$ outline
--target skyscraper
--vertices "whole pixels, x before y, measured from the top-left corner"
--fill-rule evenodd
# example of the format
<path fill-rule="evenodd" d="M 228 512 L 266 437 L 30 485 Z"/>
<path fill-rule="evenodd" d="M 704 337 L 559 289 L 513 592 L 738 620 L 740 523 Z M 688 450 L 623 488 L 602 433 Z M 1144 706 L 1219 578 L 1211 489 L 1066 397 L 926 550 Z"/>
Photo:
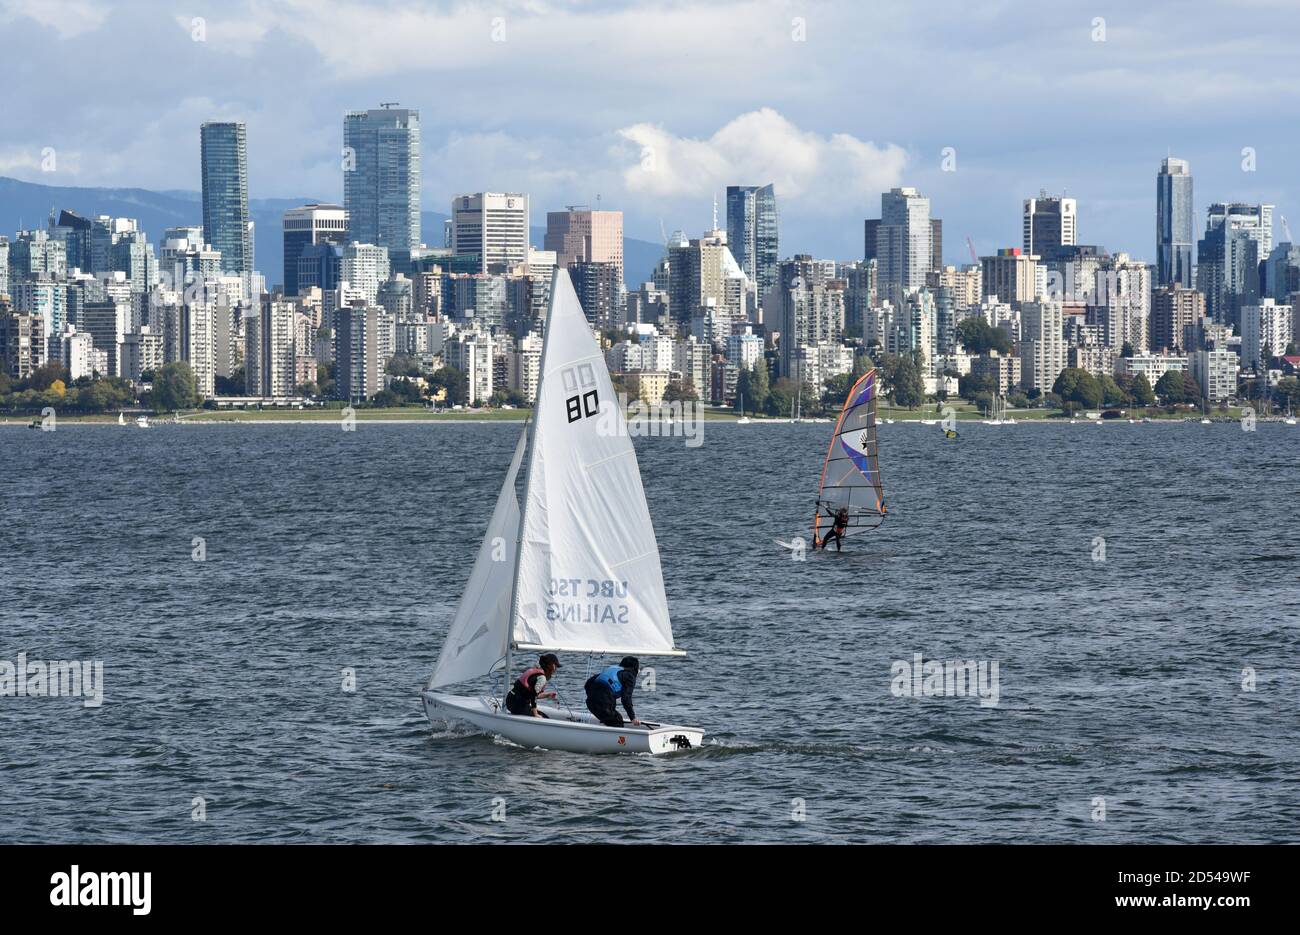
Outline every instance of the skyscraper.
<path fill-rule="evenodd" d="M 778 237 L 778 217 L 773 184 L 761 186 L 728 186 L 726 193 L 726 219 L 728 235 L 728 245 L 737 262 L 755 288 L 757 299 L 760 303 L 776 282 L 776 273 L 779 256 Z"/>
<path fill-rule="evenodd" d="M 1042 190 L 1039 197 L 1024 199 L 1023 218 L 1023 250 L 1030 255 L 1049 256 L 1055 248 L 1077 244 L 1076 218 L 1077 206 L 1075 198 L 1050 197 Z"/>
<path fill-rule="evenodd" d="M 204 239 L 221 254 L 222 271 L 238 275 L 247 275 L 254 271 L 252 233 L 249 221 L 246 126 L 240 122 L 208 122 L 201 125 L 201 166 Z"/>
<path fill-rule="evenodd" d="M 1157 244 L 1156 283 L 1158 287 L 1177 285 L 1190 288 L 1193 282 L 1192 259 L 1192 244 L 1194 224 L 1193 205 L 1193 181 L 1188 161 L 1168 156 L 1162 163 L 1157 179 Z"/>
<path fill-rule="evenodd" d="M 350 241 L 387 247 L 390 251 L 409 251 L 421 244 L 420 208 L 421 172 L 419 111 L 384 104 L 381 108 L 346 113 L 344 128 L 344 204 L 348 217 Z"/>
<path fill-rule="evenodd" d="M 91 221 L 75 212 L 64 209 L 60 213 L 56 222 L 52 216 L 50 223 L 50 237 L 62 240 L 65 245 L 66 266 L 68 270 L 77 269 L 90 272 Z"/>
<path fill-rule="evenodd" d="M 864 219 L 864 261 L 876 260 L 878 256 L 878 233 L 881 219 Z"/>
<path fill-rule="evenodd" d="M 543 250 L 555 252 L 557 266 L 568 267 L 578 262 L 599 263 L 613 263 L 617 270 L 617 283 L 623 283 L 624 266 L 623 259 L 623 217 L 621 211 L 594 211 L 588 208 L 571 206 L 564 211 L 548 212 Z"/>
<path fill-rule="evenodd" d="M 298 262 L 306 246 L 322 243 L 343 244 L 347 242 L 347 213 L 341 206 L 326 204 L 311 204 L 286 211 L 283 216 L 283 276 L 284 294 L 290 296 L 298 295 Z"/>
<path fill-rule="evenodd" d="M 895 188 L 881 196 L 881 217 L 877 233 L 878 293 L 900 308 L 905 294 L 925 287 L 926 275 L 934 262 L 929 199 L 920 195 L 914 187 Z"/>
<path fill-rule="evenodd" d="M 529 243 L 529 200 L 526 194 L 481 192 L 456 196 L 452 202 L 453 253 L 458 256 L 477 256 L 480 272 L 506 273 L 527 262 Z"/>
<path fill-rule="evenodd" d="M 1208 208 L 1205 234 L 1197 243 L 1197 287 L 1205 296 L 1207 314 L 1219 323 L 1238 324 L 1242 305 L 1260 297 L 1260 264 L 1272 251 L 1272 204 L 1214 203 Z"/>

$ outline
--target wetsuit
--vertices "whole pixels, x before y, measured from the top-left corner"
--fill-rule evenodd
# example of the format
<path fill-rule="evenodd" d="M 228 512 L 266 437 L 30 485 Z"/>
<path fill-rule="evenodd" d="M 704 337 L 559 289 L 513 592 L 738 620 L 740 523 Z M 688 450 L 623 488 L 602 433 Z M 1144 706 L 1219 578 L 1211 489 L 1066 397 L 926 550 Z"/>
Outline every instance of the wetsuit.
<path fill-rule="evenodd" d="M 629 720 L 636 720 L 632 699 L 637 673 L 618 666 L 610 666 L 586 680 L 585 687 L 588 710 L 603 724 L 614 727 L 622 727 L 625 721 L 616 709 L 616 702 L 621 701 Z"/>
<path fill-rule="evenodd" d="M 848 516 L 847 512 L 833 514 L 829 514 L 829 509 L 828 514 L 833 516 L 834 520 L 832 528 L 822 540 L 822 548 L 826 549 L 833 538 L 835 540 L 837 551 L 841 551 L 841 544 L 848 526 Z"/>
<path fill-rule="evenodd" d="M 536 708 L 538 695 L 546 683 L 545 673 L 541 668 L 533 667 L 523 671 L 506 696 L 505 702 L 507 710 L 513 715 L 532 716 Z M 544 713 L 536 712 L 544 717 Z"/>

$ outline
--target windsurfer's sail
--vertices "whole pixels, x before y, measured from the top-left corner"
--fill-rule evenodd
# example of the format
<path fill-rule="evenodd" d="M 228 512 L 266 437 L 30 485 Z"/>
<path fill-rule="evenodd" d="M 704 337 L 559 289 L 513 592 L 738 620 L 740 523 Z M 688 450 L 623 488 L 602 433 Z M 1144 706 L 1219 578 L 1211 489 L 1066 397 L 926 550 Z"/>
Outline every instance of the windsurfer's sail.
<path fill-rule="evenodd" d="M 854 383 L 848 394 L 831 439 L 821 477 L 813 526 L 814 541 L 820 541 L 821 530 L 832 527 L 839 509 L 848 509 L 848 524 L 845 535 L 879 526 L 886 512 L 885 500 L 877 460 L 876 414 L 879 374 L 874 367 Z"/>

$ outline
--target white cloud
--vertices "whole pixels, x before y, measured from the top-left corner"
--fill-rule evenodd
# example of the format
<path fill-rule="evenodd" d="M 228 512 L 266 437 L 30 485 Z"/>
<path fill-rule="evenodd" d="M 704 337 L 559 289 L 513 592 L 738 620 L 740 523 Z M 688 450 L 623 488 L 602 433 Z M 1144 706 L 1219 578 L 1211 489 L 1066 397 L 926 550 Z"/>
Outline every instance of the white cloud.
<path fill-rule="evenodd" d="M 0 7 L 4 12 L 4 20 L 19 18 L 29 18 L 42 25 L 54 28 L 62 39 L 70 39 L 98 29 L 107 19 L 109 10 L 107 6 L 87 0 L 0 0 Z"/>
<path fill-rule="evenodd" d="M 618 136 L 632 144 L 633 163 L 623 170 L 623 182 L 630 192 L 663 197 L 705 197 L 731 184 L 774 184 L 782 196 L 797 200 L 839 202 L 860 200 L 899 184 L 907 159 L 906 151 L 894 144 L 877 145 L 842 132 L 825 136 L 798 128 L 774 109 L 764 108 L 735 117 L 706 140 L 678 136 L 659 126 L 641 122 L 618 130 Z"/>

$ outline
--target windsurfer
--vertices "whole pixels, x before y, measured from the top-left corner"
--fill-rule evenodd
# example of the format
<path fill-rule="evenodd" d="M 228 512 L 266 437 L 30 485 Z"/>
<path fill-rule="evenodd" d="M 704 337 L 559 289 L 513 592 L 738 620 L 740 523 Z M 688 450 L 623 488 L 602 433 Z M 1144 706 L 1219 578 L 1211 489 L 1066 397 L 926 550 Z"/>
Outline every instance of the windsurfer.
<path fill-rule="evenodd" d="M 821 541 L 821 547 L 825 550 L 833 538 L 838 552 L 841 550 L 841 545 L 849 523 L 849 512 L 847 507 L 841 507 L 838 511 L 831 513 L 831 507 L 827 506 L 827 515 L 833 518 L 833 524 L 831 529 Z"/>
<path fill-rule="evenodd" d="M 556 692 L 543 690 L 560 666 L 557 655 L 548 652 L 539 657 L 538 665 L 524 670 L 512 686 L 505 699 L 506 708 L 511 714 L 523 716 L 548 717 L 537 708 L 538 698 L 551 699 L 558 697 Z"/>

